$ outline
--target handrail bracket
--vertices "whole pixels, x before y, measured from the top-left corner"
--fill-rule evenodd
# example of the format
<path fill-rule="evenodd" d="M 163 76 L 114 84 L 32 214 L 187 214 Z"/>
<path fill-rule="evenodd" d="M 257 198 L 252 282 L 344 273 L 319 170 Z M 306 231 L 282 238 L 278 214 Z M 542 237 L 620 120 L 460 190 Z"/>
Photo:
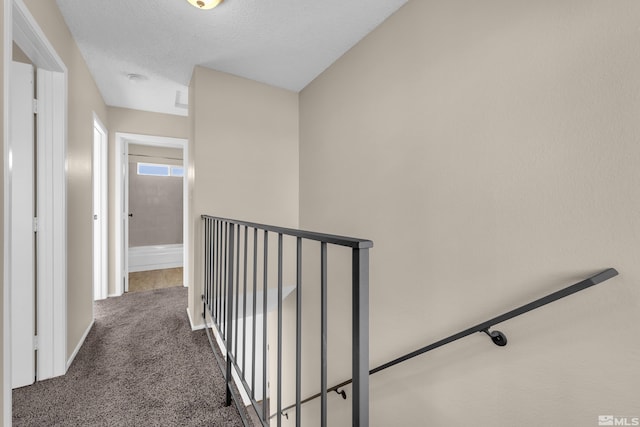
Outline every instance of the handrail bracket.
<path fill-rule="evenodd" d="M 502 347 L 507 345 L 507 338 L 505 334 L 500 331 L 495 330 L 493 331 L 489 331 L 489 328 L 486 328 L 479 332 L 483 332 L 487 334 L 491 339 L 495 345 L 500 346 Z"/>

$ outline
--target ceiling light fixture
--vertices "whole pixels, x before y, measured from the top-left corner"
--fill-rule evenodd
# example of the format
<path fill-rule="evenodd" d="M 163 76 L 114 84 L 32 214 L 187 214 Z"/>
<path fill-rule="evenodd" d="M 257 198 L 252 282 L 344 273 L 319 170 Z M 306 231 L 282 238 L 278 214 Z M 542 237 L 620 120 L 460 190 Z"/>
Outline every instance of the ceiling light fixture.
<path fill-rule="evenodd" d="M 187 0 L 190 4 L 197 8 L 205 10 L 206 9 L 212 9 L 214 8 L 224 1 L 225 0 Z"/>

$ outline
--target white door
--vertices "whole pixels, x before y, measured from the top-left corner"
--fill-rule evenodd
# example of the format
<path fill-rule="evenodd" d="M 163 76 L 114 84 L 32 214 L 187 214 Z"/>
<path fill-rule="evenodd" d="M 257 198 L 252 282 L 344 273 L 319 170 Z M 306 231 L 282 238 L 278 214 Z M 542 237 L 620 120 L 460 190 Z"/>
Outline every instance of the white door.
<path fill-rule="evenodd" d="M 107 180 L 106 173 L 107 145 L 105 128 L 96 120 L 94 120 L 93 163 L 93 273 L 94 295 L 95 300 L 103 299 L 107 297 L 107 252 L 106 248 L 107 234 L 107 217 L 106 213 L 107 195 L 106 184 Z"/>
<path fill-rule="evenodd" d="M 12 173 L 11 190 L 11 352 L 11 370 L 12 388 L 33 384 L 35 380 L 35 352 L 34 343 L 35 321 L 35 240 L 34 225 L 35 201 L 34 140 L 34 71 L 31 65 L 12 62 L 11 72 L 10 103 L 9 115 L 10 125 L 10 161 Z"/>

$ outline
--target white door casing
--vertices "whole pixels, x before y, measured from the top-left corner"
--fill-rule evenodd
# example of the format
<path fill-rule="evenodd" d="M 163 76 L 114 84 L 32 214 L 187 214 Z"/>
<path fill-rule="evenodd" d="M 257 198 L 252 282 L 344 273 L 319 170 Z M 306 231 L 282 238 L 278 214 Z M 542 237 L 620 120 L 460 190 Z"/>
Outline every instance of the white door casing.
<path fill-rule="evenodd" d="M 64 123 L 66 77 L 63 73 L 37 68 L 37 139 L 37 212 L 38 222 L 37 245 L 37 322 L 38 340 L 37 363 L 37 379 L 42 380 L 65 374 L 66 370 L 66 204 L 65 188 L 66 184 L 65 174 Z"/>
<path fill-rule="evenodd" d="M 11 67 L 12 78 L 10 88 L 10 160 L 12 171 L 11 206 L 12 230 L 10 246 L 11 256 L 11 368 L 12 389 L 32 384 L 35 380 L 35 352 L 34 343 L 35 321 L 35 241 L 34 230 L 35 200 L 34 157 L 34 71 L 32 65 L 13 62 Z"/>
<path fill-rule="evenodd" d="M 124 242 L 122 254 L 123 262 L 122 260 L 123 270 L 123 286 L 124 292 L 128 292 L 129 288 L 128 274 L 129 270 L 128 247 L 129 249 L 129 185 L 128 187 L 129 177 L 128 144 L 125 144 L 123 148 L 122 157 L 122 182 L 124 183 L 123 188 L 123 210 L 122 214 L 123 228 L 123 242 Z"/>
<path fill-rule="evenodd" d="M 105 127 L 94 113 L 93 169 L 93 276 L 94 300 L 98 300 L 107 298 L 108 290 L 107 276 L 108 262 L 108 248 L 107 243 L 108 239 L 107 192 L 107 133 Z"/>
<path fill-rule="evenodd" d="M 11 167 L 9 153 L 10 146 L 9 139 L 9 104 L 10 74 L 9 70 L 12 59 L 13 4 L 9 1 L 2 1 L 3 15 L 2 28 L 4 43 L 3 54 L 0 58 L 4 72 L 1 82 L 4 95 L 2 101 L 2 120 L 3 124 L 1 132 L 2 138 L 3 166 L 2 170 L 3 178 L 3 237 L 2 246 L 3 244 L 2 305 L 2 329 L 3 333 L 2 342 L 2 359 L 1 366 L 3 379 L 2 383 L 3 393 L 2 405 L 5 411 L 0 419 L 2 425 L 11 425 L 12 419 L 11 356 L 11 335 L 10 282 L 11 268 L 10 261 L 11 257 L 9 252 L 11 233 L 10 223 L 11 219 L 11 212 L 9 205 L 11 194 Z"/>

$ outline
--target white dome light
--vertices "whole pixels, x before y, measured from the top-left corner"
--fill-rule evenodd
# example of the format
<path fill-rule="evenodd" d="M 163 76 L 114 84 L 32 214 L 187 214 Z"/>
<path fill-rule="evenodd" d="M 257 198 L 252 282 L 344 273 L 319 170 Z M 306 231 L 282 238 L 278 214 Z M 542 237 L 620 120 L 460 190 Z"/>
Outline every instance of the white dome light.
<path fill-rule="evenodd" d="M 207 9 L 211 9 L 214 8 L 224 1 L 225 0 L 188 0 L 189 3 L 193 5 L 193 6 L 203 10 Z"/>

